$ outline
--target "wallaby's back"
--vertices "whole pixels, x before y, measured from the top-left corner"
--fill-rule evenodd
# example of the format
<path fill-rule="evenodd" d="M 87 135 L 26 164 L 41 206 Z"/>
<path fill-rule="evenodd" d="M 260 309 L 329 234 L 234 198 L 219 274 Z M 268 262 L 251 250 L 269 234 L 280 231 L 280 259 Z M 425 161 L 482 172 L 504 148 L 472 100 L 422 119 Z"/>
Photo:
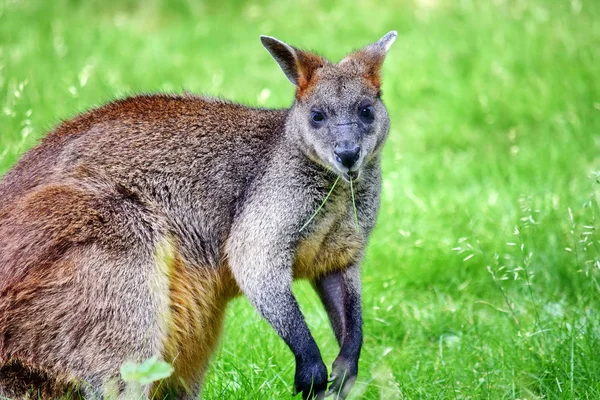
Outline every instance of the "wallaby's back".
<path fill-rule="evenodd" d="M 198 168 L 199 179 L 208 178 L 218 171 L 219 166 L 234 168 L 231 172 L 252 168 L 251 160 L 256 162 L 257 170 L 268 159 L 272 145 L 281 137 L 285 116 L 285 110 L 256 109 L 213 99 L 193 96 L 155 95 L 142 95 L 115 101 L 87 112 L 71 120 L 64 122 L 42 140 L 41 144 L 28 152 L 0 181 L 0 199 L 2 203 L 34 187 L 55 179 L 61 180 L 68 176 L 78 178 L 82 168 L 94 168 L 103 173 L 118 172 L 137 167 L 177 173 L 186 168 Z M 252 170 L 245 173 L 250 177 Z"/>

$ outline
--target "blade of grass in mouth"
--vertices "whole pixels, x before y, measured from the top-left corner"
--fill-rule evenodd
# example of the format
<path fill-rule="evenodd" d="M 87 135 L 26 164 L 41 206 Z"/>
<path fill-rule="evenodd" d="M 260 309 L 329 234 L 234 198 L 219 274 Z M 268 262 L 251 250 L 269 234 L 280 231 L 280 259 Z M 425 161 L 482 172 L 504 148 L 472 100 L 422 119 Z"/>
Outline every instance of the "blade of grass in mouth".
<path fill-rule="evenodd" d="M 353 187 L 353 179 L 351 176 L 350 181 L 351 195 L 352 199 L 353 209 L 354 213 L 355 221 L 357 232 L 361 232 L 360 231 L 358 220 L 357 211 L 355 200 L 355 197 Z"/>
<path fill-rule="evenodd" d="M 317 209 L 301 228 L 300 227 L 299 232 L 302 232 L 306 227 L 315 217 L 324 205 L 330 196 L 334 189 L 340 178 L 339 176 L 338 176 L 328 193 L 320 205 Z"/>

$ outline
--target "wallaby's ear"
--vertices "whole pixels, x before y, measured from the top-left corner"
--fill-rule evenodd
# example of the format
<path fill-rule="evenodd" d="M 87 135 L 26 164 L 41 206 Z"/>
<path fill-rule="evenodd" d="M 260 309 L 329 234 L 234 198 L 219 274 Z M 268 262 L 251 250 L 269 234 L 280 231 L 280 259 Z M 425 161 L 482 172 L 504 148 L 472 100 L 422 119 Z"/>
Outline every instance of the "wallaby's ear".
<path fill-rule="evenodd" d="M 326 64 L 327 60 L 318 55 L 297 49 L 279 40 L 269 36 L 259 36 L 263 45 L 279 65 L 286 76 L 293 84 L 297 86 L 297 96 L 299 97 L 309 86 L 316 70 Z"/>
<path fill-rule="evenodd" d="M 380 73 L 383 62 L 387 53 L 397 36 L 397 31 L 390 31 L 379 40 L 357 51 L 352 53 L 342 60 L 340 64 L 348 62 L 355 62 L 360 64 L 364 72 L 364 76 L 368 81 L 372 83 L 375 88 L 379 89 L 381 85 L 381 78 Z"/>

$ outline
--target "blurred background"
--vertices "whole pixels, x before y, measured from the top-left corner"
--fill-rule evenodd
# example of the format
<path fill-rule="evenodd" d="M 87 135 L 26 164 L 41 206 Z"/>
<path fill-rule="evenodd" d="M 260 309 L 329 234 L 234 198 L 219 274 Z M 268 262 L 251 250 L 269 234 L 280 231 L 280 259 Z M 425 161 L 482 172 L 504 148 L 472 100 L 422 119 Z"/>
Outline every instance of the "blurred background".
<path fill-rule="evenodd" d="M 383 96 L 393 123 L 383 157 L 384 185 L 380 217 L 363 266 L 365 341 L 354 398 L 377 399 L 418 398 L 600 398 L 600 222 L 600 0 L 385 0 L 356 2 L 304 0 L 292 1 L 164 1 L 0 0 L 0 174 L 9 169 L 17 159 L 60 121 L 115 98 L 143 92 L 197 93 L 217 96 L 259 107 L 290 107 L 294 89 L 259 42 L 259 34 L 272 35 L 297 47 L 315 50 L 334 61 L 394 29 L 400 33 L 385 62 Z M 203 399 L 272 399 L 290 397 L 294 370 L 293 356 L 274 332 L 242 298 L 231 303 L 222 343 L 206 381 Z M 338 351 L 324 311 L 308 284 L 299 283 L 295 290 L 328 366 Z"/>

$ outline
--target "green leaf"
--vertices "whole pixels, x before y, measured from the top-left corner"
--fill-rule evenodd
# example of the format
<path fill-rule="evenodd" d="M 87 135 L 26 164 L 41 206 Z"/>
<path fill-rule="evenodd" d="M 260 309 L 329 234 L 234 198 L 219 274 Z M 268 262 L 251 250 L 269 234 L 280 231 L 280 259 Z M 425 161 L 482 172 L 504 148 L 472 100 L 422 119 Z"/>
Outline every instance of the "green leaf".
<path fill-rule="evenodd" d="M 151 383 L 168 377 L 173 373 L 174 369 L 170 364 L 164 361 L 159 361 L 157 357 L 155 356 L 139 364 L 128 362 L 122 364 L 120 371 L 123 380 L 129 382 L 137 382 L 143 385 Z"/>

